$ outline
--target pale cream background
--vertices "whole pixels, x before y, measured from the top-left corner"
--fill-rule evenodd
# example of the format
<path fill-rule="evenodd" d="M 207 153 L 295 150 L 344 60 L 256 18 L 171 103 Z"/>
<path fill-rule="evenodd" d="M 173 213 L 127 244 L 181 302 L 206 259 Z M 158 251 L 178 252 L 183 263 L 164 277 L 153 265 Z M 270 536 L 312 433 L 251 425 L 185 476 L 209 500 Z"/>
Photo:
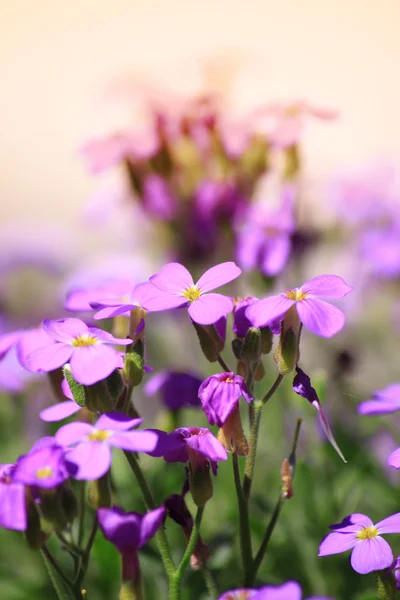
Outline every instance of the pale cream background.
<path fill-rule="evenodd" d="M 193 89 L 198 81 L 198 66 L 205 57 L 224 55 L 240 59 L 241 70 L 237 80 L 237 104 L 243 106 L 266 99 L 306 98 L 318 105 L 340 108 L 343 118 L 337 125 L 314 125 L 309 128 L 306 145 L 309 170 L 316 180 L 344 163 L 379 157 L 400 159 L 400 67 L 400 0 L 200 0 L 0 0 L 0 63 L 1 83 L 0 106 L 0 217 L 3 222 L 22 214 L 27 219 L 45 216 L 62 220 L 77 219 L 84 201 L 95 185 L 75 153 L 80 141 L 93 131 L 97 131 L 116 119 L 117 109 L 104 94 L 105 84 L 130 72 L 148 73 L 177 89 Z"/>

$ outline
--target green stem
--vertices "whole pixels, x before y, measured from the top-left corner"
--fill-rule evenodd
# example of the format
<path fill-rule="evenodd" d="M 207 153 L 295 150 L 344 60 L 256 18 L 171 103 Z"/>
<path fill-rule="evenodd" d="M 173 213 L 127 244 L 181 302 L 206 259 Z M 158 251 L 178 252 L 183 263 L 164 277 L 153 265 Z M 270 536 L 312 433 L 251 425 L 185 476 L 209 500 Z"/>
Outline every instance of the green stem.
<path fill-rule="evenodd" d="M 249 451 L 246 459 L 243 484 L 243 495 L 247 503 L 249 500 L 254 472 L 257 448 L 258 437 L 262 411 L 262 405 L 253 405 L 253 420 L 250 434 L 249 447 Z"/>
<path fill-rule="evenodd" d="M 97 533 L 98 527 L 98 520 L 96 515 L 93 524 L 92 529 L 90 534 L 89 539 L 84 552 L 84 556 L 82 560 L 82 563 L 75 582 L 75 588 L 81 595 L 81 587 L 83 583 L 89 564 L 90 556 L 94 541 Z"/>
<path fill-rule="evenodd" d="M 228 365 L 227 364 L 221 356 L 222 355 L 218 355 L 217 362 L 218 360 L 218 362 L 225 372 L 232 372 Z"/>
<path fill-rule="evenodd" d="M 376 572 L 377 590 L 377 596 L 378 600 L 393 600 L 393 591 L 388 580 L 385 581 L 378 572 Z"/>
<path fill-rule="evenodd" d="M 271 387 L 260 402 L 253 402 L 253 410 L 254 412 L 252 421 L 249 445 L 249 451 L 246 460 L 243 485 L 243 492 L 246 502 L 248 502 L 250 497 L 252 483 L 254 474 L 254 470 L 256 458 L 259 430 L 261 418 L 261 411 L 266 402 L 271 398 L 278 388 L 283 380 L 283 375 L 279 374 Z"/>
<path fill-rule="evenodd" d="M 204 566 L 202 570 L 203 570 L 203 574 L 207 589 L 209 596 L 209 600 L 217 600 L 218 596 L 218 592 L 216 584 L 211 572 L 209 568 L 205 565 Z"/>
<path fill-rule="evenodd" d="M 245 583 L 246 586 L 251 586 L 253 583 L 265 554 L 271 537 L 277 522 L 285 500 L 285 498 L 281 491 L 273 513 L 264 534 L 261 545 L 254 560 L 251 571 L 249 571 L 249 576 Z M 303 419 L 298 418 L 296 424 L 291 451 L 289 458 L 289 462 L 293 465 L 292 480 L 294 477 L 295 458 L 302 420 Z"/>
<path fill-rule="evenodd" d="M 124 453 L 140 488 L 146 507 L 150 510 L 154 510 L 156 505 L 149 487 L 138 462 L 134 454 L 130 452 L 126 451 Z M 170 580 L 175 573 L 175 566 L 164 526 L 162 526 L 156 535 L 157 544 L 166 572 Z"/>
<path fill-rule="evenodd" d="M 280 373 L 271 387 L 265 395 L 261 401 L 263 406 L 264 405 L 265 405 L 274 394 L 280 385 L 283 380 L 284 376 Z"/>
<path fill-rule="evenodd" d="M 170 600 L 180 600 L 181 594 L 181 588 L 182 578 L 190 560 L 190 558 L 194 551 L 199 534 L 201 522 L 204 511 L 204 505 L 202 506 L 198 506 L 191 534 L 185 552 L 177 569 L 170 582 Z"/>
<path fill-rule="evenodd" d="M 43 545 L 41 552 L 46 568 L 59 600 L 81 600 L 79 596 L 76 596 L 73 590 L 71 581 L 65 576 L 58 564 L 51 554 L 46 545 Z"/>
<path fill-rule="evenodd" d="M 272 515 L 265 532 L 263 538 L 260 548 L 254 560 L 253 566 L 250 573 L 248 578 L 245 583 L 246 586 L 251 586 L 257 573 L 263 559 L 273 532 L 279 517 L 282 508 L 285 500 L 281 493 L 280 493 L 279 497 Z"/>
<path fill-rule="evenodd" d="M 83 480 L 80 487 L 79 508 L 79 513 L 78 536 L 78 546 L 81 547 L 82 545 L 84 533 L 85 516 L 86 502 L 85 491 L 86 493 L 86 486 Z"/>
<path fill-rule="evenodd" d="M 236 451 L 232 451 L 232 460 L 235 486 L 238 503 L 239 515 L 240 544 L 243 567 L 246 579 L 251 569 L 252 563 L 252 553 L 251 538 L 248 511 L 248 505 L 243 493 L 240 476 L 238 457 Z"/>

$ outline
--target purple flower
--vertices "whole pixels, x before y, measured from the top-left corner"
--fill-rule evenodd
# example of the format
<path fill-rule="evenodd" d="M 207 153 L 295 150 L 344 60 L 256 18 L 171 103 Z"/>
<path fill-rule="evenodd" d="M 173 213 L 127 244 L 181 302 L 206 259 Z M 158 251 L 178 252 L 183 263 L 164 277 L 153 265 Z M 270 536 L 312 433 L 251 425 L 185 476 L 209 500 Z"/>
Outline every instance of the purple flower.
<path fill-rule="evenodd" d="M 58 445 L 56 439 L 50 437 L 48 438 L 43 438 L 36 443 L 29 453 L 18 458 L 13 475 L 13 480 L 26 485 L 49 489 L 56 487 L 65 481 L 69 477 L 65 460 L 65 449 Z"/>
<path fill-rule="evenodd" d="M 387 575 L 388 576 L 392 573 L 394 577 L 396 589 L 400 590 L 400 556 L 398 556 L 394 561 L 390 567 L 389 567 Z"/>
<path fill-rule="evenodd" d="M 400 384 L 393 384 L 384 389 L 376 391 L 373 395 L 373 399 L 368 401 L 362 402 L 358 407 L 358 413 L 365 415 L 382 415 L 400 410 Z"/>
<path fill-rule="evenodd" d="M 144 387 L 144 393 L 148 396 L 152 397 L 160 393 L 163 404 L 171 411 L 175 411 L 188 406 L 200 406 L 200 402 L 198 396 L 198 392 L 202 379 L 194 374 L 188 372 L 168 371 L 161 371 L 150 378 L 146 383 Z"/>
<path fill-rule="evenodd" d="M 248 307 L 246 315 L 255 327 L 263 327 L 277 320 L 282 320 L 291 308 L 296 309 L 298 317 L 305 327 L 317 335 L 324 337 L 331 337 L 340 331 L 344 327 L 345 317 L 340 310 L 319 298 L 342 298 L 352 290 L 341 277 L 332 275 L 322 275 L 309 280 L 299 288 L 291 289 L 279 294 L 258 301 Z"/>
<path fill-rule="evenodd" d="M 67 452 L 66 457 L 71 472 L 74 478 L 80 480 L 91 480 L 98 479 L 108 471 L 111 465 L 111 448 L 115 447 L 132 452 L 150 452 L 155 449 L 158 439 L 157 435 L 151 431 L 129 431 L 133 428 L 138 426 L 142 421 L 141 419 L 132 419 L 121 413 L 112 412 L 103 414 L 93 426 L 88 423 L 78 422 L 69 423 L 60 428 L 56 434 L 56 440 L 61 446 L 68 447 L 72 446 L 72 449 Z"/>
<path fill-rule="evenodd" d="M 239 589 L 224 593 L 218 600 L 301 600 L 302 596 L 301 586 L 296 581 L 290 581 L 278 586 L 266 586 L 257 590 L 253 589 Z M 307 600 L 333 600 L 325 597 L 312 597 Z"/>
<path fill-rule="evenodd" d="M 115 294 L 113 297 L 110 293 L 105 299 L 100 297 L 94 301 L 90 301 L 90 306 L 97 311 L 93 316 L 96 320 L 114 317 L 118 315 L 125 315 L 129 316 L 129 312 L 136 309 L 141 308 L 146 312 L 146 300 L 152 299 L 157 291 L 153 284 L 145 282 L 125 290 L 124 294 Z"/>
<path fill-rule="evenodd" d="M 353 548 L 351 556 L 351 565 L 356 572 L 363 574 L 381 570 L 390 566 L 393 561 L 393 554 L 389 545 L 381 536 L 382 534 L 395 533 L 400 533 L 400 513 L 394 514 L 374 525 L 368 516 L 357 513 L 347 516 L 341 523 L 329 526 L 334 532 L 327 535 L 321 543 L 319 550 L 319 556 L 325 556 L 340 553 Z"/>
<path fill-rule="evenodd" d="M 321 425 L 324 432 L 329 441 L 343 461 L 347 462 L 339 448 L 334 438 L 327 419 L 323 411 L 317 394 L 311 383 L 309 376 L 296 365 L 296 376 L 294 377 L 292 389 L 296 393 L 309 401 L 317 410 Z"/>
<path fill-rule="evenodd" d="M 44 320 L 43 329 L 35 332 L 30 332 L 32 337 L 24 336 L 19 344 L 19 354 L 22 365 L 29 370 L 36 372 L 48 372 L 63 366 L 69 361 L 72 374 L 75 380 L 84 385 L 91 385 L 108 377 L 114 370 L 123 366 L 121 354 L 109 346 L 110 344 L 127 345 L 131 343 L 131 339 L 119 339 L 100 329 L 89 327 L 81 320 L 73 318 L 68 318 L 55 321 Z"/>
<path fill-rule="evenodd" d="M 77 404 L 73 398 L 73 396 L 67 381 L 64 377 L 61 386 L 62 390 L 64 394 L 69 400 L 58 403 L 43 410 L 39 414 L 41 419 L 46 422 L 57 422 L 69 417 L 78 412 L 82 407 Z"/>
<path fill-rule="evenodd" d="M 22 531 L 26 530 L 27 526 L 27 517 L 24 484 L 14 481 L 14 465 L 0 465 L 0 526 L 7 529 Z"/>
<path fill-rule="evenodd" d="M 170 434 L 157 430 L 152 430 L 157 434 L 158 438 L 157 447 L 151 452 L 147 452 L 152 456 L 163 457 L 166 462 L 185 462 L 190 461 L 193 471 L 197 468 L 206 468 L 208 460 L 211 464 L 214 475 L 216 475 L 217 467 L 216 462 L 227 460 L 227 455 L 225 450 L 221 444 L 207 428 L 190 427 L 188 428 L 179 428 Z"/>
<path fill-rule="evenodd" d="M 247 402 L 251 402 L 252 400 L 248 393 L 243 377 L 236 375 L 232 372 L 222 373 L 213 375 L 204 380 L 199 389 L 199 397 L 204 411 L 210 424 L 222 427 L 233 411 L 237 408 L 239 400 L 242 396 Z"/>
<path fill-rule="evenodd" d="M 149 310 L 159 311 L 188 306 L 189 315 L 193 321 L 201 325 L 211 325 L 232 311 L 233 305 L 232 299 L 222 295 L 208 292 L 225 284 L 238 277 L 242 271 L 232 262 L 226 262 L 211 268 L 205 272 L 196 284 L 189 272 L 184 266 L 178 263 L 169 263 L 149 279 L 158 289 L 158 294 L 151 300 L 147 304 Z"/>
<path fill-rule="evenodd" d="M 65 309 L 74 312 L 84 312 L 92 310 L 92 302 L 102 301 L 103 302 L 109 299 L 115 300 L 115 298 L 120 298 L 131 292 L 133 285 L 133 281 L 123 278 L 109 279 L 100 283 L 96 281 L 90 284 L 86 287 L 76 287 L 69 291 L 64 305 Z"/>
<path fill-rule="evenodd" d="M 294 187 L 286 187 L 283 191 L 282 204 L 278 211 L 272 212 L 263 205 L 259 205 L 250 210 L 248 221 L 239 232 L 237 246 L 237 257 L 239 265 L 247 272 L 259 268 L 262 273 L 267 276 L 274 276 L 279 274 L 287 263 L 291 249 L 291 236 L 294 231 L 293 207 Z"/>
<path fill-rule="evenodd" d="M 165 507 L 161 507 L 153 510 L 145 514 L 141 514 L 134 512 L 126 512 L 117 506 L 112 508 L 100 508 L 97 512 L 100 527 L 106 539 L 115 545 L 122 556 L 122 578 L 124 582 L 128 581 L 132 582 L 134 586 L 140 587 L 140 567 L 137 552 L 137 550 L 147 543 L 157 532 L 164 522 L 166 511 Z"/>
<path fill-rule="evenodd" d="M 250 296 L 246 296 L 245 298 L 234 298 L 233 323 L 233 331 L 237 337 L 244 338 L 246 335 L 248 330 L 252 325 L 248 318 L 246 314 L 247 307 L 249 306 L 258 300 L 258 298 Z"/>

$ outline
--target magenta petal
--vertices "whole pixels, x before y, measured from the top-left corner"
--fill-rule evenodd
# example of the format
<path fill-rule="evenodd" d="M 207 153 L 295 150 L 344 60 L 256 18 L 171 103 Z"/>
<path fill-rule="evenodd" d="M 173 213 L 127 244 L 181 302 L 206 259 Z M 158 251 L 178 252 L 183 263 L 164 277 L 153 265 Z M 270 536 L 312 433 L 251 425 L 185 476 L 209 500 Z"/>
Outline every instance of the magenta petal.
<path fill-rule="evenodd" d="M 108 443 L 112 446 L 125 450 L 135 452 L 151 452 L 156 448 L 158 440 L 158 435 L 150 431 L 126 431 L 128 432 L 117 433 L 113 435 L 108 439 Z"/>
<path fill-rule="evenodd" d="M 97 345 L 75 348 L 70 361 L 70 366 L 73 377 L 78 382 L 84 385 L 91 385 L 108 377 L 114 370 L 120 366 L 120 360 L 116 351 L 108 346 L 101 344 Z"/>
<path fill-rule="evenodd" d="M 337 532 L 346 533 L 357 533 L 361 529 L 370 526 L 374 526 L 372 520 L 367 516 L 361 513 L 353 513 L 344 518 L 342 522 L 337 524 L 331 525 L 329 528 Z"/>
<path fill-rule="evenodd" d="M 356 533 L 342 533 L 334 532 L 327 535 L 322 541 L 319 548 L 319 552 L 318 556 L 326 556 L 339 553 L 344 552 L 350 549 L 355 546 L 357 542 L 357 538 Z"/>
<path fill-rule="evenodd" d="M 211 325 L 215 323 L 220 319 L 230 313 L 233 309 L 233 302 L 231 298 L 218 294 L 210 293 L 200 297 L 189 305 L 188 311 L 191 318 L 194 322 L 203 325 Z"/>
<path fill-rule="evenodd" d="M 228 459 L 227 454 L 221 443 L 210 432 L 203 435 L 193 435 L 185 439 L 186 443 L 191 449 L 196 451 L 200 453 L 208 458 L 213 461 L 224 461 Z"/>
<path fill-rule="evenodd" d="M 390 454 L 388 461 L 389 466 L 393 467 L 397 469 L 400 469 L 400 448 L 399 448 Z"/>
<path fill-rule="evenodd" d="M 88 328 L 88 330 L 93 336 L 102 342 L 106 344 L 124 345 L 124 346 L 128 345 L 133 342 L 128 338 L 116 338 L 108 332 L 98 328 L 92 327 Z"/>
<path fill-rule="evenodd" d="M 382 570 L 390 566 L 393 561 L 393 554 L 390 546 L 384 539 L 378 536 L 378 537 L 360 541 L 358 541 L 353 550 L 351 557 L 351 564 L 354 570 L 360 574 L 365 574 L 375 571 Z"/>
<path fill-rule="evenodd" d="M 319 402 L 317 401 L 312 402 L 312 403 L 318 411 L 321 425 L 324 432 L 327 438 L 340 457 L 344 461 L 342 462 L 348 463 L 341 451 L 335 440 L 327 419 Z"/>
<path fill-rule="evenodd" d="M 123 413 L 117 412 L 109 412 L 102 415 L 98 420 L 95 425 L 96 429 L 105 429 L 113 431 L 121 431 L 121 432 L 130 430 L 130 429 L 138 427 L 144 420 L 140 418 L 136 418 L 132 419 L 127 415 Z"/>
<path fill-rule="evenodd" d="M 208 269 L 197 282 L 197 286 L 203 294 L 215 289 L 237 278 L 241 273 L 241 269 L 233 262 L 225 262 Z"/>
<path fill-rule="evenodd" d="M 400 513 L 396 513 L 386 518 L 379 522 L 374 526 L 379 530 L 379 534 L 400 533 Z"/>
<path fill-rule="evenodd" d="M 69 361 L 72 351 L 71 347 L 65 344 L 57 342 L 53 342 L 48 345 L 35 349 L 30 353 L 20 357 L 22 365 L 27 369 L 34 372 L 48 372 L 63 366 Z"/>
<path fill-rule="evenodd" d="M 154 293 L 146 301 L 145 307 L 147 311 L 154 312 L 168 310 L 182 307 L 187 305 L 187 299 L 181 295 L 175 295 L 157 288 L 158 287 L 154 286 Z"/>
<path fill-rule="evenodd" d="M 111 451 L 106 443 L 94 441 L 88 441 L 79 444 L 67 453 L 66 458 L 72 478 L 79 480 L 94 480 L 99 478 L 105 474 L 109 469 L 111 465 Z"/>
<path fill-rule="evenodd" d="M 352 291 L 352 287 L 347 285 L 343 278 L 333 275 L 321 275 L 310 280 L 301 286 L 301 291 L 314 296 L 325 298 L 342 298 Z"/>
<path fill-rule="evenodd" d="M 86 438 L 89 434 L 93 432 L 93 426 L 88 423 L 80 422 L 72 422 L 74 423 L 69 423 L 63 426 L 57 431 L 55 436 L 57 443 L 63 446 L 69 446 L 76 443 L 81 441 Z"/>
<path fill-rule="evenodd" d="M 129 311 L 134 307 L 131 305 L 123 304 L 119 303 L 118 305 L 105 307 L 97 311 L 92 317 L 96 320 L 100 320 L 113 317 L 118 315 L 122 315 L 127 314 L 125 316 L 129 317 Z"/>
<path fill-rule="evenodd" d="M 140 540 L 138 546 L 139 548 L 146 544 L 156 533 L 163 523 L 166 515 L 166 510 L 164 506 L 153 510 L 152 510 L 143 515 L 140 528 Z"/>
<path fill-rule="evenodd" d="M 295 304 L 295 301 L 288 298 L 283 294 L 280 294 L 256 301 L 249 306 L 246 311 L 246 316 L 255 327 L 263 327 L 272 321 L 282 318 L 287 311 Z"/>
<path fill-rule="evenodd" d="M 62 420 L 74 414 L 79 411 L 81 407 L 74 401 L 66 401 L 57 404 L 41 411 L 39 415 L 42 420 L 46 422 L 57 422 Z"/>
<path fill-rule="evenodd" d="M 18 483 L 0 483 L 0 526 L 7 529 L 22 531 L 26 530 L 27 526 L 27 519 L 25 499 L 25 492 L 23 484 Z"/>
<path fill-rule="evenodd" d="M 65 318 L 67 319 L 53 320 L 49 320 L 47 319 L 43 321 L 42 326 L 43 330 L 55 340 L 59 342 L 70 343 L 72 339 L 81 335 L 87 334 L 88 328 L 86 324 L 79 319 L 73 318 Z"/>
<path fill-rule="evenodd" d="M 250 596 L 251 600 L 301 600 L 302 595 L 302 591 L 300 585 L 296 582 L 290 581 L 278 587 L 272 586 L 266 586 L 262 588 L 253 595 Z"/>
<path fill-rule="evenodd" d="M 170 294 L 176 294 L 181 295 L 184 290 L 194 285 L 193 278 L 187 269 L 181 264 L 173 262 L 167 264 L 156 274 L 150 277 L 150 281 L 161 290 Z"/>
<path fill-rule="evenodd" d="M 298 302 L 296 307 L 300 319 L 305 327 L 317 335 L 328 338 L 333 336 L 343 328 L 345 321 L 345 316 L 339 309 L 321 300 L 314 298 L 310 298 Z"/>
<path fill-rule="evenodd" d="M 360 403 L 357 408 L 358 412 L 363 415 L 382 415 L 392 413 L 400 410 L 400 399 L 398 399 L 396 404 L 394 401 L 376 399 L 376 400 L 367 401 Z"/>
<path fill-rule="evenodd" d="M 239 263 L 246 271 L 254 270 L 258 265 L 259 257 L 264 245 L 265 239 L 265 234 L 260 227 L 248 227 L 239 236 L 236 249 L 236 256 Z"/>
<path fill-rule="evenodd" d="M 19 339 L 24 332 L 22 331 L 17 331 L 13 332 L 7 333 L 0 335 L 0 359 L 4 357 L 4 356 L 10 349 Z"/>

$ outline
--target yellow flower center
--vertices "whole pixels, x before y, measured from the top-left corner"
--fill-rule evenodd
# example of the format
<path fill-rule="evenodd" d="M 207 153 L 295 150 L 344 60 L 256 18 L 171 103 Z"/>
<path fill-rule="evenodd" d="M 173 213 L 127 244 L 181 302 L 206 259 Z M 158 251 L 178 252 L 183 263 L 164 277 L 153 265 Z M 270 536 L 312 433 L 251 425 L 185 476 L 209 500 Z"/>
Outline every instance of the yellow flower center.
<path fill-rule="evenodd" d="M 296 301 L 296 302 L 301 301 L 307 298 L 307 294 L 299 288 L 294 288 L 296 289 L 289 290 L 284 293 L 285 296 L 290 299 Z"/>
<path fill-rule="evenodd" d="M 197 286 L 193 285 L 185 290 L 182 295 L 190 302 L 192 302 L 198 299 L 201 295 L 201 293 Z"/>
<path fill-rule="evenodd" d="M 360 540 L 366 540 L 374 538 L 378 536 L 378 530 L 376 527 L 372 526 L 368 526 L 360 530 L 357 534 L 357 539 Z"/>
<path fill-rule="evenodd" d="M 38 469 L 36 473 L 36 477 L 39 479 L 47 479 L 53 476 L 53 471 L 50 467 L 46 466 L 48 467 L 42 467 Z"/>
<path fill-rule="evenodd" d="M 95 430 L 87 436 L 90 441 L 97 441 L 102 442 L 106 440 L 111 436 L 111 432 L 110 432 L 106 430 Z"/>
<path fill-rule="evenodd" d="M 98 342 L 97 338 L 89 334 L 82 334 L 72 340 L 71 345 L 74 347 L 83 347 L 87 346 L 96 345 Z"/>

